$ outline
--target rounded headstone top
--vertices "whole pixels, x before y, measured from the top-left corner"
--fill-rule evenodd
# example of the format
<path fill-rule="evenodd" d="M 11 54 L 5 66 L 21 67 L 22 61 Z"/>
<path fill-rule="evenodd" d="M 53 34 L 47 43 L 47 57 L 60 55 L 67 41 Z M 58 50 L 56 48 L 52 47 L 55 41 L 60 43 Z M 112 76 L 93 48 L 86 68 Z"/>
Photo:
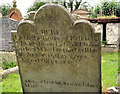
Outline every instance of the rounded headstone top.
<path fill-rule="evenodd" d="M 89 28 L 92 33 L 96 32 L 95 31 L 93 27 L 92 26 L 89 21 L 85 20 L 76 20 L 76 18 L 68 12 L 68 10 L 64 7 L 60 5 L 56 4 L 46 4 L 44 5 L 37 10 L 37 12 L 33 11 L 28 14 L 28 18 L 26 20 L 28 21 L 24 21 L 20 23 L 18 27 L 23 27 L 21 26 L 27 27 L 25 26 L 27 24 L 32 25 L 37 27 L 37 30 L 39 27 L 39 29 L 44 27 L 48 28 L 47 27 L 49 28 L 49 24 L 52 28 L 53 27 L 59 26 L 59 28 L 69 29 L 72 28 L 72 29 L 76 27 L 78 28 L 81 27 L 87 27 L 88 30 Z M 23 25 L 24 23 L 25 25 Z"/>
<path fill-rule="evenodd" d="M 27 18 L 24 20 L 29 20 L 33 21 L 34 20 L 34 16 L 36 12 L 37 11 L 32 11 L 27 14 Z"/>
<path fill-rule="evenodd" d="M 63 24 L 68 25 L 66 24 L 72 25 L 73 23 L 72 16 L 71 15 L 66 8 L 60 5 L 56 4 L 46 4 L 44 5 L 38 9 L 37 13 L 36 11 L 34 22 L 37 24 L 42 22 L 43 24 L 44 22 L 47 23 L 49 19 L 49 21 L 51 20 L 54 21 L 52 20 L 59 22 L 60 23 L 64 23 L 61 25 L 65 25 Z"/>

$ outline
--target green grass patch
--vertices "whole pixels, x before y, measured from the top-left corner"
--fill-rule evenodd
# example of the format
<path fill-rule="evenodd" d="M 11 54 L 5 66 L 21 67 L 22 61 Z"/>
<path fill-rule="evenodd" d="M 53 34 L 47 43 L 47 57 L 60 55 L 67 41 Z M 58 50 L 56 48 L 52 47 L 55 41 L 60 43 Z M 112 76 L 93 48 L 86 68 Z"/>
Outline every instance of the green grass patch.
<path fill-rule="evenodd" d="M 102 85 L 105 89 L 109 87 L 116 86 L 118 86 L 117 79 L 118 81 L 117 77 L 118 73 L 118 53 L 103 53 L 102 56 L 101 63 L 102 61 L 101 65 L 102 71 L 101 69 L 102 73 Z"/>
<path fill-rule="evenodd" d="M 5 79 L 3 79 L 2 84 L 2 92 L 22 92 L 22 88 L 19 74 L 17 73 L 18 74 L 14 74 L 8 75 L 9 76 Z"/>
<path fill-rule="evenodd" d="M 3 57 L 2 62 L 2 66 L 3 70 L 15 67 L 17 66 L 17 63 L 15 62 L 7 62 Z"/>
<path fill-rule="evenodd" d="M 17 66 L 17 63 L 15 62 L 3 62 L 2 65 L 3 70 L 15 67 Z"/>
<path fill-rule="evenodd" d="M 2 82 L 0 82 L 0 94 L 2 93 Z M 1 81 L 1 76 L 0 79 Z"/>
<path fill-rule="evenodd" d="M 97 17 L 100 18 L 114 18 L 118 17 L 114 15 L 112 16 L 107 16 Z"/>

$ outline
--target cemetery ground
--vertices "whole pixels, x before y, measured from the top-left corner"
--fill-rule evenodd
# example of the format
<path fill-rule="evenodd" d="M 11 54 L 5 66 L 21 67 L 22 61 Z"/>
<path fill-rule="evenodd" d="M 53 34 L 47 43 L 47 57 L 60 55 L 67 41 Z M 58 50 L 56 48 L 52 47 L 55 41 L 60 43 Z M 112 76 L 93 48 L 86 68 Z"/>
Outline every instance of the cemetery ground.
<path fill-rule="evenodd" d="M 117 83 L 118 66 L 118 53 L 102 53 L 101 56 L 102 56 L 101 59 L 101 63 L 102 61 L 101 65 L 102 81 L 102 89 L 103 87 L 102 91 L 104 91 L 108 88 L 114 86 L 118 86 Z M 22 88 L 20 80 L 20 76 L 17 72 L 17 74 L 12 74 L 10 76 L 9 74 L 7 78 L 3 79 L 1 83 L 2 83 L 2 92 L 22 92 Z"/>

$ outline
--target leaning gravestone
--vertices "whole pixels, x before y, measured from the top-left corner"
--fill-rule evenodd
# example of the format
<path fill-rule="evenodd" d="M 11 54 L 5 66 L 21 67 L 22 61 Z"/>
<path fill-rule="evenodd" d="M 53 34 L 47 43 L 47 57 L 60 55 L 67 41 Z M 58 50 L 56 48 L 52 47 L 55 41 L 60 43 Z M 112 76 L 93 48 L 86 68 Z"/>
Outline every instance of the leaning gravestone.
<path fill-rule="evenodd" d="M 101 89 L 100 69 L 101 65 L 100 66 L 101 58 L 100 60 L 101 54 L 100 48 L 101 46 L 101 36 L 99 33 L 95 33 L 93 28 L 92 27 L 89 22 L 85 21 L 78 21 L 74 22 L 71 18 L 70 14 L 61 6 L 53 4 L 49 4 L 40 8 L 37 12 L 34 17 L 34 21 L 27 20 L 19 24 L 17 32 L 12 32 L 12 36 L 14 43 L 14 44 L 16 51 L 17 60 L 19 64 L 19 70 L 21 77 L 23 92 L 96 92 L 100 93 Z"/>

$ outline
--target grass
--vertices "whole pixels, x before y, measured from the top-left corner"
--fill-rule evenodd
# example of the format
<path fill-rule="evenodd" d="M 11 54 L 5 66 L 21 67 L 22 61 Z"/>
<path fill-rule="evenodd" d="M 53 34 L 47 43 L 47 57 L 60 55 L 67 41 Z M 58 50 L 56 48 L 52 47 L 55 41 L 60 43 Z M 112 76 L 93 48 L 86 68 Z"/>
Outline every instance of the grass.
<path fill-rule="evenodd" d="M 107 87 L 118 86 L 117 82 L 118 78 L 117 80 L 118 68 L 118 54 L 116 53 L 105 53 L 103 54 L 102 55 L 102 60 L 101 58 L 102 64 L 101 65 L 102 71 L 101 69 L 102 73 L 102 85 L 104 89 L 105 89 L 109 88 Z"/>
<path fill-rule="evenodd" d="M 2 66 L 3 70 L 15 67 L 17 66 L 16 62 L 2 62 Z"/>
<path fill-rule="evenodd" d="M 0 62 L 0 67 L 1 65 L 3 70 L 0 70 L 1 71 L 5 70 L 6 69 L 12 68 L 16 66 L 17 66 L 15 53 L 13 52 L 6 52 L 8 51 L 0 53 L 0 60 L 3 62 Z"/>
<path fill-rule="evenodd" d="M 0 94 L 2 93 L 2 82 L 0 82 Z M 1 81 L 1 77 L 0 79 Z"/>
<path fill-rule="evenodd" d="M 113 16 L 107 16 L 97 17 L 100 18 L 112 18 L 115 17 L 114 18 L 118 16 L 113 15 Z"/>
<path fill-rule="evenodd" d="M 2 88 L 2 92 L 22 92 L 22 88 L 19 74 L 17 73 L 18 74 L 7 75 L 9 76 L 5 79 L 3 79 L 2 84 L 3 85 Z"/>
<path fill-rule="evenodd" d="M 101 62 L 102 71 L 101 69 L 102 73 L 102 87 L 105 89 L 109 88 L 107 87 L 117 86 L 117 82 L 118 66 L 118 54 L 116 53 L 103 53 L 102 56 L 102 60 L 101 58 L 102 64 Z M 22 92 L 21 81 L 20 83 L 20 78 L 19 74 L 11 74 L 13 75 L 9 75 L 6 79 L 3 79 L 3 89 L 2 87 L 3 92 Z"/>
<path fill-rule="evenodd" d="M 17 66 L 17 63 L 15 62 L 10 62 L 6 61 L 3 57 L 2 59 L 2 66 L 3 70 L 15 67 Z"/>

